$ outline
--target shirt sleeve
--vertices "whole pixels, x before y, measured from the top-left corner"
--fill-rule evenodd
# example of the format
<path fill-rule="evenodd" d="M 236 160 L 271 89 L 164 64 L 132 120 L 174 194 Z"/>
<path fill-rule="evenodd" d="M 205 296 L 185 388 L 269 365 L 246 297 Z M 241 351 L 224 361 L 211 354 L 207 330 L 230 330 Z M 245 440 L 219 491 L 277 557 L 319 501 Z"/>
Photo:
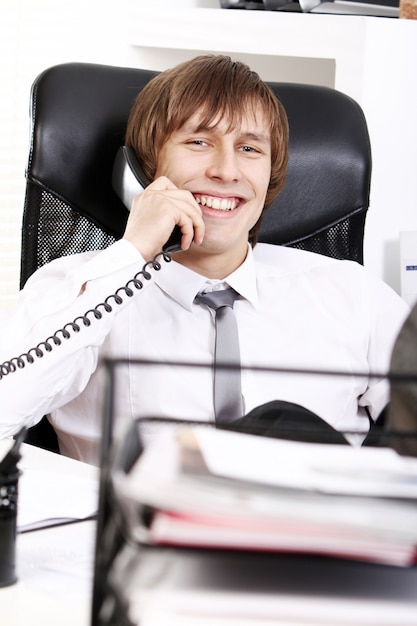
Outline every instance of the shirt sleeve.
<path fill-rule="evenodd" d="M 361 296 L 367 311 L 366 315 L 368 322 L 369 342 L 368 346 L 369 382 L 367 390 L 359 400 L 359 405 L 367 408 L 372 419 L 376 420 L 389 401 L 389 382 L 385 376 L 389 370 L 391 354 L 395 341 L 402 326 L 409 313 L 409 307 L 403 299 L 390 287 L 384 282 L 365 272 L 365 279 Z"/>
<path fill-rule="evenodd" d="M 84 389 L 97 366 L 99 349 L 111 329 L 114 318 L 135 296 L 141 290 L 140 283 L 146 288 L 152 281 L 144 278 L 142 271 L 145 262 L 134 246 L 125 240 L 120 240 L 103 251 L 86 253 L 61 258 L 41 268 L 30 278 L 19 296 L 15 307 L 2 313 L 0 320 L 0 401 L 2 408 L 0 419 L 0 438 L 15 434 L 23 425 L 30 426 L 39 421 L 43 415 L 73 399 Z M 39 357 L 34 354 L 37 346 L 44 356 Z M 67 329 L 70 338 L 65 338 L 61 329 Z M 145 269 L 153 276 L 154 271 L 148 264 Z M 54 335 L 60 339 L 60 345 L 56 345 L 53 340 Z M 27 353 L 34 356 L 33 363 L 28 362 Z M 79 332 L 70 324 L 75 320 L 79 328 Z M 84 315 L 91 323 L 86 326 L 83 321 Z M 100 312 L 98 320 L 94 314 L 93 308 Z M 117 293 L 121 299 L 117 302 L 112 295 Z M 127 283 L 131 289 L 127 293 L 123 288 Z M 25 363 L 24 367 L 18 367 L 18 362 Z M 135 276 L 139 282 L 131 283 Z"/>

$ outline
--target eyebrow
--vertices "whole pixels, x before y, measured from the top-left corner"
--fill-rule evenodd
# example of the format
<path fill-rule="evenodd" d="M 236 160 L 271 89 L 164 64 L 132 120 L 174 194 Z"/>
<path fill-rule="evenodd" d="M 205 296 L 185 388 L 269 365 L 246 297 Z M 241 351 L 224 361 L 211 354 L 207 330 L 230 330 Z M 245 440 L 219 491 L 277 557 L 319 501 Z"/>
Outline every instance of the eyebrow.
<path fill-rule="evenodd" d="M 201 133 L 208 132 L 218 134 L 223 134 L 218 129 L 218 125 L 211 126 L 195 125 L 190 123 L 186 123 L 182 128 L 178 129 L 178 132 L 183 134 L 194 133 Z M 242 139 L 251 141 L 255 141 L 260 143 L 270 145 L 271 140 L 270 136 L 265 134 L 251 131 L 245 131 L 240 134 Z"/>
<path fill-rule="evenodd" d="M 246 132 L 242 134 L 242 138 L 246 138 L 249 140 L 253 140 L 261 143 L 270 144 L 271 139 L 269 135 L 266 135 L 262 133 L 248 132 Z"/>

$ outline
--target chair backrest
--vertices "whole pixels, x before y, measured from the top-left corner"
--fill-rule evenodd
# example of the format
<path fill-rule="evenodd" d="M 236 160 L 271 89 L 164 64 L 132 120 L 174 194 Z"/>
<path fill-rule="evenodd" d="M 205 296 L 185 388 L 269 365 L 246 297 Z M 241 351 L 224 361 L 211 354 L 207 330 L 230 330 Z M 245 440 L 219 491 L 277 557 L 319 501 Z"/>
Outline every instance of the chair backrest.
<path fill-rule="evenodd" d="M 33 85 L 31 95 L 31 143 L 26 175 L 27 182 L 23 221 L 21 267 L 21 286 L 37 268 L 55 258 L 68 254 L 105 247 L 122 235 L 127 218 L 127 210 L 112 189 L 111 175 L 116 152 L 123 141 L 127 116 L 138 92 L 156 73 L 147 70 L 80 63 L 70 63 L 51 67 L 38 76 Z M 363 235 L 366 212 L 368 207 L 371 170 L 370 144 L 364 115 L 358 104 L 346 95 L 326 87 L 283 83 L 269 83 L 286 108 L 290 126 L 290 156 L 286 186 L 265 214 L 259 241 L 299 247 L 335 257 L 363 261 Z"/>
<path fill-rule="evenodd" d="M 60 256 L 106 247 L 122 236 L 128 212 L 112 187 L 112 170 L 117 150 L 123 143 L 127 118 L 137 94 L 156 72 L 139 69 L 80 63 L 69 63 L 48 68 L 35 79 L 31 93 L 31 142 L 26 174 L 27 181 L 22 230 L 21 287 L 37 268 Z M 297 247 L 335 257 L 363 261 L 363 238 L 366 213 L 368 208 L 371 170 L 370 144 L 363 112 L 356 102 L 339 92 L 326 87 L 281 83 L 269 83 L 287 110 L 290 128 L 290 155 L 287 179 L 284 189 L 265 214 L 260 234 L 260 241 Z M 50 425 L 44 422 L 30 430 L 27 440 L 57 450 L 56 440 L 47 441 Z"/>

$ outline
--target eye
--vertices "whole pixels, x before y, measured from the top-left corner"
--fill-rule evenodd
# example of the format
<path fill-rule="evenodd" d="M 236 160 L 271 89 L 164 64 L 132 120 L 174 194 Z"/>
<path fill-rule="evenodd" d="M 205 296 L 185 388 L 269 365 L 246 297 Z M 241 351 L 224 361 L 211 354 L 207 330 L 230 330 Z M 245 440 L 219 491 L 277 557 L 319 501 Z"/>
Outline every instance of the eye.
<path fill-rule="evenodd" d="M 239 149 L 243 152 L 249 154 L 261 154 L 262 151 L 260 149 L 250 145 L 244 145 Z"/>
<path fill-rule="evenodd" d="M 207 142 L 202 139 L 192 139 L 186 142 L 189 145 L 194 146 L 203 147 L 207 145 Z"/>

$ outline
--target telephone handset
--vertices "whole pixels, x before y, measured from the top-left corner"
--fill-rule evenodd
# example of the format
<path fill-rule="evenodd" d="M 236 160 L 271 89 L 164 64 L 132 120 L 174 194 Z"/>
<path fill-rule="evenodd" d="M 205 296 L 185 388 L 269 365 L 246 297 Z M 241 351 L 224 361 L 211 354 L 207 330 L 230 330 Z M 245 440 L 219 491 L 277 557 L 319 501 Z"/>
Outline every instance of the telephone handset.
<path fill-rule="evenodd" d="M 144 173 L 133 149 L 126 146 L 121 146 L 117 152 L 113 168 L 112 179 L 113 188 L 127 209 L 130 210 L 133 199 L 137 194 L 144 190 L 149 183 Z M 176 226 L 167 242 L 163 247 L 163 251 L 169 253 L 173 253 L 181 251 L 181 241 L 182 235 L 180 227 Z"/>

